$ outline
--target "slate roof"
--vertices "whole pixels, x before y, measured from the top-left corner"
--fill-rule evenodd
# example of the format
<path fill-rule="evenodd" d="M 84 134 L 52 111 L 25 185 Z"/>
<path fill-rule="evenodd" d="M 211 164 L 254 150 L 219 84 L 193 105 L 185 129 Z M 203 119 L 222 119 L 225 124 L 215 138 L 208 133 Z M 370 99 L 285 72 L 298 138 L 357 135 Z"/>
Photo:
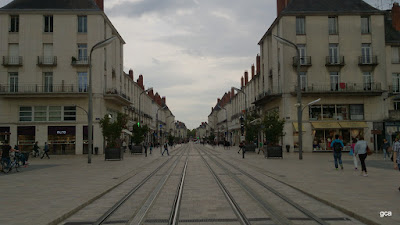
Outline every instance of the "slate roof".
<path fill-rule="evenodd" d="M 391 15 L 387 15 L 385 19 L 385 39 L 386 43 L 393 43 L 400 44 L 400 31 L 395 30 L 392 25 L 392 20 L 387 18 Z"/>
<path fill-rule="evenodd" d="M 372 13 L 382 14 L 383 12 L 375 8 L 361 0 L 292 0 L 288 5 L 282 12 L 282 15 L 297 14 L 327 13 L 343 14 L 356 13 Z"/>
<path fill-rule="evenodd" d="M 78 10 L 97 11 L 101 11 L 97 5 L 94 0 L 15 0 L 0 9 L 1 10 Z"/>

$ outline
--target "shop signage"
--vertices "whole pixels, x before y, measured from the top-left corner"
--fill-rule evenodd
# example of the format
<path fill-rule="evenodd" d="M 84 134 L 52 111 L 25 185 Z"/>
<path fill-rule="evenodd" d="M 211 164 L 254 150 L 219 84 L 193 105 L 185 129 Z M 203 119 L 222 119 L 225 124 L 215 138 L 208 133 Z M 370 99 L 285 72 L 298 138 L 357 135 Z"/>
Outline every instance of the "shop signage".
<path fill-rule="evenodd" d="M 64 135 L 68 132 L 64 131 L 57 131 L 56 133 L 59 134 Z"/>
<path fill-rule="evenodd" d="M 381 135 L 382 133 L 382 131 L 380 130 L 371 130 L 371 134 Z"/>

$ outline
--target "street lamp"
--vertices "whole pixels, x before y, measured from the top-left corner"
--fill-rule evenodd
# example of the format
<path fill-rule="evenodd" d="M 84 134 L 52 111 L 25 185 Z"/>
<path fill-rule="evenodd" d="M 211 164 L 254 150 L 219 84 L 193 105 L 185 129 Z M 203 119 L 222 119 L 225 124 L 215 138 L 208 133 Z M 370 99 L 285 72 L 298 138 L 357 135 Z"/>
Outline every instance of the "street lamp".
<path fill-rule="evenodd" d="M 113 36 L 105 40 L 99 42 L 94 45 L 91 49 L 89 59 L 89 73 L 88 96 L 89 100 L 88 107 L 88 139 L 89 137 L 88 146 L 88 161 L 89 165 L 91 162 L 91 158 L 93 141 L 92 139 L 93 133 L 92 127 L 93 125 L 93 110 L 92 81 L 92 71 L 91 73 L 92 67 L 91 61 L 92 57 L 92 52 L 96 49 L 102 48 L 110 44 L 113 40 L 117 38 L 116 36 Z"/>
<path fill-rule="evenodd" d="M 302 117 L 301 98 L 301 91 L 300 66 L 300 52 L 296 44 L 286 39 L 273 35 L 273 36 L 276 40 L 282 44 L 295 48 L 297 55 L 297 91 L 296 89 L 297 95 L 297 105 L 298 103 L 297 109 L 299 137 L 299 159 L 302 160 Z"/>

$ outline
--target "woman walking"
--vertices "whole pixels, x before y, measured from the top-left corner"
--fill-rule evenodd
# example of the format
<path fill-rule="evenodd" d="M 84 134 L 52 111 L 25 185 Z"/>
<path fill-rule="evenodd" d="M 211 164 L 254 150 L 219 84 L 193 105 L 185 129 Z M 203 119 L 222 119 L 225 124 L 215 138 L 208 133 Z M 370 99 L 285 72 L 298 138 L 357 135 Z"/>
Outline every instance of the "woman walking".
<path fill-rule="evenodd" d="M 386 138 L 385 140 L 384 138 L 383 142 L 382 147 L 384 155 L 384 160 L 386 160 L 386 156 L 388 156 L 388 158 L 390 158 L 389 154 L 389 150 L 388 152 L 390 145 L 389 143 Z"/>
<path fill-rule="evenodd" d="M 362 176 L 367 177 L 368 176 L 366 167 L 365 160 L 367 157 L 367 147 L 368 147 L 367 143 L 362 136 L 361 138 L 360 136 L 360 140 L 355 144 L 354 150 L 355 155 L 357 155 L 359 156 L 362 167 L 362 170 L 361 175 L 364 175 Z"/>
<path fill-rule="evenodd" d="M 355 138 L 353 138 L 352 141 L 350 155 L 352 156 L 355 170 L 357 171 L 358 169 L 358 163 L 356 155 L 354 151 L 356 143 L 357 143 L 357 139 Z"/>

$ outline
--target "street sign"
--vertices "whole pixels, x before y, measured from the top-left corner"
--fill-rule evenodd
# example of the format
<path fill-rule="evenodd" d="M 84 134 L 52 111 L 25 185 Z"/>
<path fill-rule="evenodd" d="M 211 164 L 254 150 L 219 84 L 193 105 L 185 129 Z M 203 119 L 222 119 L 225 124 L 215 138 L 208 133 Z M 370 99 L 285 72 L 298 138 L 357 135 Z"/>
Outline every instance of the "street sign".
<path fill-rule="evenodd" d="M 382 131 L 380 130 L 371 130 L 371 134 L 375 134 L 380 135 L 382 134 Z"/>

